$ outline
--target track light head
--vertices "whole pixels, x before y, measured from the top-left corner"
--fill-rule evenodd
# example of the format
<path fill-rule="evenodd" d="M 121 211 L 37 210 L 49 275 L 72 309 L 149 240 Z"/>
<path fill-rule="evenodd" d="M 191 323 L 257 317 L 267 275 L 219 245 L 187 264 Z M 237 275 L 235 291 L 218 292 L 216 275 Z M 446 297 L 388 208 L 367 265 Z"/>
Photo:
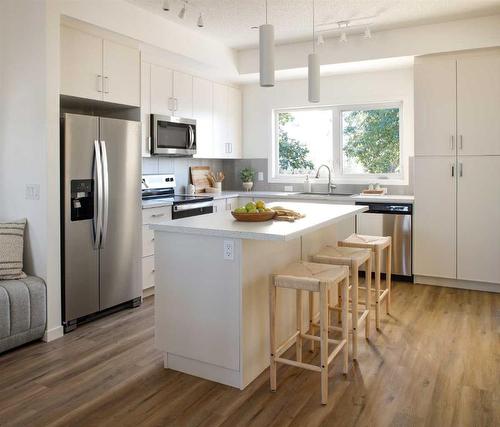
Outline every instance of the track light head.
<path fill-rule="evenodd" d="M 322 35 L 323 34 L 319 34 L 317 40 L 317 45 L 319 46 L 323 46 L 324 44 L 324 39 Z"/>
<path fill-rule="evenodd" d="M 348 42 L 347 41 L 347 35 L 345 31 L 342 31 L 340 37 L 339 41 L 342 43 Z"/>
<path fill-rule="evenodd" d="M 371 31 L 369 27 L 367 27 L 364 32 L 364 36 L 362 36 L 366 39 L 371 39 L 372 36 Z"/>
<path fill-rule="evenodd" d="M 203 28 L 204 27 L 204 23 L 203 18 L 201 13 L 200 13 L 197 21 L 197 25 L 199 28 Z"/>
<path fill-rule="evenodd" d="M 163 10 L 166 11 L 170 11 L 170 1 L 168 0 L 163 0 L 162 7 Z"/>
<path fill-rule="evenodd" d="M 184 19 L 186 11 L 186 7 L 185 3 L 184 3 L 182 8 L 179 13 L 178 16 L 180 19 Z"/>

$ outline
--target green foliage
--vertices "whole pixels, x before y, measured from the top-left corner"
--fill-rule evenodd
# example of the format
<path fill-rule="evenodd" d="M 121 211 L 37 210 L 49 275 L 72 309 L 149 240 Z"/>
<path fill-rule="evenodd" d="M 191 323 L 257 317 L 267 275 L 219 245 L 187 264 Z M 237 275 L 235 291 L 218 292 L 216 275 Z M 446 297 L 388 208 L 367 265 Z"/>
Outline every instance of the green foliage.
<path fill-rule="evenodd" d="M 253 181 L 255 174 L 255 170 L 249 167 L 246 167 L 240 171 L 240 177 L 243 183 L 244 182 L 253 182 Z"/>
<path fill-rule="evenodd" d="M 306 145 L 302 144 L 297 140 L 289 137 L 287 132 L 284 130 L 284 126 L 294 120 L 293 114 L 288 113 L 278 113 L 279 135 L 279 160 L 280 170 L 294 173 L 297 171 L 309 171 L 314 169 L 314 165 L 311 161 L 307 159 L 309 153 L 309 149 Z"/>
<path fill-rule="evenodd" d="M 399 135 L 399 109 L 395 108 L 391 109 L 385 109 L 353 111 L 344 113 L 344 136 L 348 138 L 344 146 L 344 151 L 348 159 L 353 159 L 363 166 L 368 173 L 393 173 L 398 171 L 400 162 Z"/>

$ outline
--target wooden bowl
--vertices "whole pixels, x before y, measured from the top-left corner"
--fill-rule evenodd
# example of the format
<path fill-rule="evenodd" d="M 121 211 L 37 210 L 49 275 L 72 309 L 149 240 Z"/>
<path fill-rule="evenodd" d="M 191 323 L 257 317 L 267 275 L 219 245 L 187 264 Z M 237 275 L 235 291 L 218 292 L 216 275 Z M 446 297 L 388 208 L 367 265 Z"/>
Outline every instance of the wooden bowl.
<path fill-rule="evenodd" d="M 262 222 L 270 220 L 274 218 L 277 212 L 272 211 L 268 211 L 256 213 L 237 213 L 233 211 L 231 213 L 236 220 L 244 222 Z"/>

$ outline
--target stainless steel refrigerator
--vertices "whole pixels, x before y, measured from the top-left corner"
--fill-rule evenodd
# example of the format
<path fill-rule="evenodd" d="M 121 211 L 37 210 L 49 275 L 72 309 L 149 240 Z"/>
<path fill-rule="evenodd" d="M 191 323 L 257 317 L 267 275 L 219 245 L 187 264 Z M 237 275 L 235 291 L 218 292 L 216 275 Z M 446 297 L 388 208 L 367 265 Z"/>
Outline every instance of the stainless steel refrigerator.
<path fill-rule="evenodd" d="M 141 171 L 140 122 L 72 114 L 65 114 L 62 120 L 61 134 L 62 184 L 62 265 L 63 319 L 66 332 L 75 328 L 78 324 L 113 308 L 140 305 L 142 292 L 141 273 L 142 227 L 141 222 Z"/>

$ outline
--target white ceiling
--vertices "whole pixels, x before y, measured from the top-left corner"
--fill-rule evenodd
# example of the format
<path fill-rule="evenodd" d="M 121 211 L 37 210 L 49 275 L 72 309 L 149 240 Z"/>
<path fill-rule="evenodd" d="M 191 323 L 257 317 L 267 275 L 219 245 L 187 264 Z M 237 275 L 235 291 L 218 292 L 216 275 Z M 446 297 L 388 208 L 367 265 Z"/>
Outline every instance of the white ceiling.
<path fill-rule="evenodd" d="M 500 13 L 500 0 L 315 0 L 316 8 L 316 24 L 320 29 L 322 25 L 344 20 L 351 20 L 354 32 L 360 32 L 368 24 L 372 31 L 467 18 Z M 182 6 L 183 0 L 170 0 L 171 12 L 162 11 L 162 0 L 127 0 L 157 14 L 206 34 L 233 48 L 240 49 L 255 47 L 258 43 L 258 31 L 250 28 L 265 22 L 265 0 L 188 0 L 186 16 L 182 21 L 177 15 Z M 312 0 L 268 0 L 269 22 L 275 24 L 276 42 L 281 43 L 306 40 L 311 37 L 312 15 Z M 200 12 L 204 14 L 205 28 L 197 28 L 196 21 Z"/>

